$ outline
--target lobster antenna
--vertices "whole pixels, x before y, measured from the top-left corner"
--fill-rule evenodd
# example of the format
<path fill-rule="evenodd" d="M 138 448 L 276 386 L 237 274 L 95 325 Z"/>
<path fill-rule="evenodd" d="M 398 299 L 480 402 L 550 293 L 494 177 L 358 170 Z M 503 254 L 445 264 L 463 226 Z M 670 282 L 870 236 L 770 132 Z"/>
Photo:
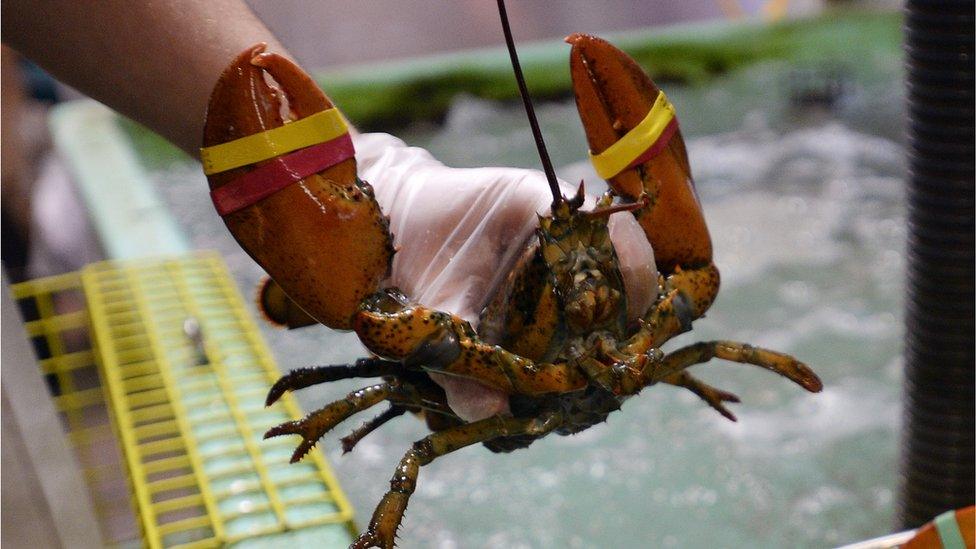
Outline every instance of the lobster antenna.
<path fill-rule="evenodd" d="M 544 141 L 524 79 L 515 47 L 506 11 L 504 0 L 497 0 L 498 8 L 507 46 L 521 97 L 526 111 L 546 177 L 553 196 L 553 209 L 563 200 L 552 164 Z"/>

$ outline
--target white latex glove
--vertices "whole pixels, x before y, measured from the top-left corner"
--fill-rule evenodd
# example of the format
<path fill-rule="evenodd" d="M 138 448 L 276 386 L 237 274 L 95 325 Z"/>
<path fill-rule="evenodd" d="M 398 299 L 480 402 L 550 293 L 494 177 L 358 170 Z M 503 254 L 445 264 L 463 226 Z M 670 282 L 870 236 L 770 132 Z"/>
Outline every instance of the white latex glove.
<path fill-rule="evenodd" d="M 395 249 L 391 276 L 386 285 L 398 287 L 412 300 L 430 308 L 450 312 L 470 322 L 476 329 L 479 315 L 495 289 L 502 283 L 538 228 L 537 214 L 547 214 L 552 198 L 544 174 L 537 171 L 508 168 L 457 169 L 444 166 L 423 149 L 409 146 L 391 135 L 374 133 L 354 135 L 360 178 L 372 185 L 380 207 L 389 216 Z M 642 316 L 656 295 L 657 274 L 651 247 L 634 216 L 622 211 L 609 217 L 610 237 L 616 251 L 625 289 L 630 320 Z M 446 390 L 448 404 L 463 420 L 472 421 L 508 411 L 507 395 L 469 379 L 431 373 L 431 377 Z M 575 188 L 561 182 L 564 195 L 573 196 Z M 592 198 L 585 207 L 593 207 Z"/>

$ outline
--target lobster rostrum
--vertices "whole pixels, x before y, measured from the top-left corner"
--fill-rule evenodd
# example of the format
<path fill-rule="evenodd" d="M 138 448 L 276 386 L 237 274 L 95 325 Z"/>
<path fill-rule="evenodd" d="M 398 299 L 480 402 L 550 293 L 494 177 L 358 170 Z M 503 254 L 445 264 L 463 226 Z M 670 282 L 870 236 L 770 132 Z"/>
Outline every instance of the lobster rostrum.
<path fill-rule="evenodd" d="M 540 218 L 537 236 L 482 312 L 478 332 L 457 316 L 416 303 L 395 288 L 382 288 L 394 251 L 387 223 L 367 183 L 360 181 L 344 124 L 323 92 L 294 64 L 259 44 L 240 54 L 222 74 L 210 100 L 204 136 L 204 164 L 216 206 L 236 240 L 274 279 L 262 289 L 261 301 L 270 319 L 293 328 L 318 321 L 335 329 L 354 330 L 373 355 L 351 364 L 304 368 L 287 373 L 269 390 L 268 406 L 286 392 L 319 383 L 354 377 L 383 378 L 294 422 L 271 428 L 266 437 L 295 434 L 303 438 L 291 461 L 300 460 L 326 432 L 354 414 L 386 401 L 390 407 L 342 440 L 346 452 L 377 427 L 408 411 L 421 414 L 434 433 L 413 444 L 403 457 L 365 532 L 352 547 L 391 547 L 422 465 L 463 447 L 481 442 L 493 451 L 512 451 L 551 433 L 573 434 L 605 420 L 626 399 L 658 381 L 687 388 L 729 419 L 735 419 L 725 404 L 739 399 L 693 377 L 686 369 L 714 358 L 756 365 L 776 372 L 814 393 L 822 384 L 808 367 L 788 355 L 732 341 L 700 342 L 665 354 L 660 347 L 704 314 L 718 294 L 719 273 L 712 261 L 711 243 L 691 177 L 684 142 L 667 98 L 632 59 L 599 37 L 570 35 L 570 65 L 576 100 L 596 167 L 612 189 L 589 212 L 583 209 L 583 191 L 568 199 L 555 192 L 551 213 Z M 621 210 L 633 211 L 652 246 L 659 275 L 656 299 L 638 323 L 626 321 L 627 298 L 607 228 L 608 215 Z M 466 423 L 453 412 L 431 372 L 467 379 L 508 394 L 510 413 Z M 333 117 L 311 142 L 286 133 L 311 118 Z M 264 153 L 235 157 L 235 144 L 249 141 Z"/>

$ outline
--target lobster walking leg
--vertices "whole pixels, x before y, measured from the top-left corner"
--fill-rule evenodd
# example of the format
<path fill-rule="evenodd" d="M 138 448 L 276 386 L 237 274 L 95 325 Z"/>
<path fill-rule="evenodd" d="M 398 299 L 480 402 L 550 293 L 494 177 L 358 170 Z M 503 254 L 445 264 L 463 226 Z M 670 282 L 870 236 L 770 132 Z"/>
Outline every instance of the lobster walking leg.
<path fill-rule="evenodd" d="M 310 451 L 321 437 L 337 425 L 354 414 L 371 407 L 389 398 L 393 390 L 391 383 L 382 383 L 360 389 L 350 393 L 345 397 L 309 414 L 300 420 L 293 421 L 284 423 L 270 429 L 264 435 L 264 439 L 289 434 L 297 434 L 302 436 L 303 440 L 296 449 L 290 461 L 294 463 L 298 461 Z"/>
<path fill-rule="evenodd" d="M 650 364 L 644 371 L 644 378 L 648 385 L 664 379 L 691 366 L 709 361 L 713 358 L 720 358 L 731 361 L 755 365 L 770 370 L 786 377 L 810 392 L 819 392 L 822 388 L 822 383 L 813 371 L 803 363 L 788 355 L 738 342 L 719 340 L 721 341 L 700 342 L 682 348 L 670 353 L 657 362 Z"/>
<path fill-rule="evenodd" d="M 737 421 L 736 416 L 729 410 L 725 407 L 724 402 L 740 403 L 738 395 L 715 388 L 696 378 L 684 370 L 666 378 L 662 381 L 669 384 L 686 388 L 698 396 L 726 418 L 732 421 Z"/>
<path fill-rule="evenodd" d="M 353 364 L 306 367 L 292 370 L 277 380 L 267 395 L 265 405 L 270 406 L 280 398 L 285 392 L 297 390 L 321 383 L 360 377 L 379 377 L 396 374 L 404 369 L 400 363 L 386 360 L 379 358 L 372 357 L 359 359 Z"/>
<path fill-rule="evenodd" d="M 472 379 L 509 394 L 516 393 L 527 395 L 573 391 L 585 388 L 587 381 L 583 373 L 566 362 L 550 363 L 538 363 L 507 351 L 499 346 L 486 343 L 480 339 L 467 322 L 453 315 L 408 303 L 393 303 L 388 299 L 379 299 L 364 308 L 355 318 L 354 327 L 364 345 L 378 355 L 401 361 L 410 369 L 418 368 Z"/>
<path fill-rule="evenodd" d="M 375 417 L 365 422 L 351 433 L 340 440 L 344 454 L 349 452 L 365 437 L 389 421 L 406 413 L 407 409 L 404 406 L 392 405 L 388 409 Z"/>
<path fill-rule="evenodd" d="M 684 370 L 678 371 L 660 378 L 655 377 L 653 382 L 648 381 L 646 371 L 657 372 L 660 368 L 660 358 L 656 360 L 645 355 L 629 358 L 615 357 L 611 355 L 604 356 L 602 361 L 591 357 L 580 362 L 580 366 L 587 374 L 593 382 L 610 392 L 619 395 L 634 395 L 647 385 L 660 381 L 672 385 L 688 389 L 729 420 L 736 421 L 735 415 L 725 407 L 724 402 L 738 403 L 739 399 L 735 394 L 718 389 L 696 378 Z"/>
<path fill-rule="evenodd" d="M 366 387 L 350 393 L 345 397 L 309 414 L 300 420 L 283 423 L 268 430 L 264 438 L 293 434 L 301 435 L 303 440 L 296 449 L 291 459 L 292 463 L 296 462 L 311 450 L 320 438 L 344 420 L 385 400 L 391 402 L 393 409 L 401 409 L 397 414 L 386 417 L 382 414 L 348 436 L 351 443 L 350 448 L 359 440 L 387 421 L 407 410 L 420 411 L 456 418 L 453 412 L 439 396 L 432 394 L 424 388 L 432 384 L 425 375 L 419 386 L 398 377 L 383 383 Z"/>
<path fill-rule="evenodd" d="M 410 498 L 415 489 L 420 467 L 428 464 L 437 458 L 470 445 L 500 437 L 529 434 L 542 435 L 558 427 L 560 422 L 554 417 L 524 419 L 497 416 L 450 428 L 430 435 L 413 444 L 412 448 L 404 455 L 396 469 L 390 483 L 390 488 L 376 508 L 366 531 L 349 548 L 364 549 L 369 547 L 394 548 L 394 538 Z"/>
<path fill-rule="evenodd" d="M 723 407 L 722 402 L 739 402 L 735 395 L 714 388 L 687 374 L 685 370 L 694 365 L 706 362 L 713 358 L 721 358 L 730 361 L 755 365 L 779 373 L 811 392 L 819 392 L 822 388 L 822 383 L 813 371 L 801 362 L 788 355 L 738 342 L 720 340 L 692 344 L 662 356 L 659 351 L 628 357 L 619 355 L 599 347 L 596 355 L 582 359 L 579 364 L 593 382 L 614 395 L 634 395 L 644 387 L 660 382 L 682 386 L 692 391 L 725 416 L 734 420 L 734 416 Z"/>

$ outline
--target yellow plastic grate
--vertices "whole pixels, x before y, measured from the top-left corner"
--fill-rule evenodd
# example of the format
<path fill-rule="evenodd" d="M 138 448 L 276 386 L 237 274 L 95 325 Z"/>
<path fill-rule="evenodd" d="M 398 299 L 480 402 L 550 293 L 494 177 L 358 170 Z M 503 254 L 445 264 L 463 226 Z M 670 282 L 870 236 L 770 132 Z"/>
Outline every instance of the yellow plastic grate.
<path fill-rule="evenodd" d="M 281 439 L 261 440 L 263 432 L 274 424 L 302 417 L 294 400 L 287 396 L 283 406 L 265 409 L 262 399 L 279 372 L 219 255 L 203 255 L 148 261 L 108 262 L 91 265 L 82 271 L 80 280 L 89 308 L 92 338 L 104 387 L 79 385 L 71 375 L 60 373 L 57 382 L 70 437 L 90 444 L 84 404 L 102 401 L 102 390 L 114 421 L 145 546 L 154 547 L 206 547 L 236 543 L 249 546 L 290 543 L 342 546 L 352 540 L 352 510 L 321 453 L 314 452 L 300 464 L 288 465 L 293 441 Z M 49 327 L 86 326 L 86 316 L 75 311 L 66 315 L 46 314 L 28 324 L 28 330 L 54 342 L 47 342 L 51 356 L 41 363 L 46 372 L 91 367 L 92 351 L 70 351 L 44 330 Z M 14 288 L 21 300 L 32 295 L 38 309 L 57 313 L 48 302 L 53 288 L 77 286 L 77 274 L 26 283 Z M 198 339 L 188 335 L 187 324 L 200 326 Z"/>
<path fill-rule="evenodd" d="M 13 285 L 12 291 L 25 320 L 25 325 L 69 442 L 84 472 L 104 540 L 107 545 L 139 545 L 140 531 L 129 497 L 130 489 L 126 475 L 121 474 L 122 460 L 105 401 L 94 354 L 91 347 L 88 316 L 79 273 L 71 273 Z"/>

